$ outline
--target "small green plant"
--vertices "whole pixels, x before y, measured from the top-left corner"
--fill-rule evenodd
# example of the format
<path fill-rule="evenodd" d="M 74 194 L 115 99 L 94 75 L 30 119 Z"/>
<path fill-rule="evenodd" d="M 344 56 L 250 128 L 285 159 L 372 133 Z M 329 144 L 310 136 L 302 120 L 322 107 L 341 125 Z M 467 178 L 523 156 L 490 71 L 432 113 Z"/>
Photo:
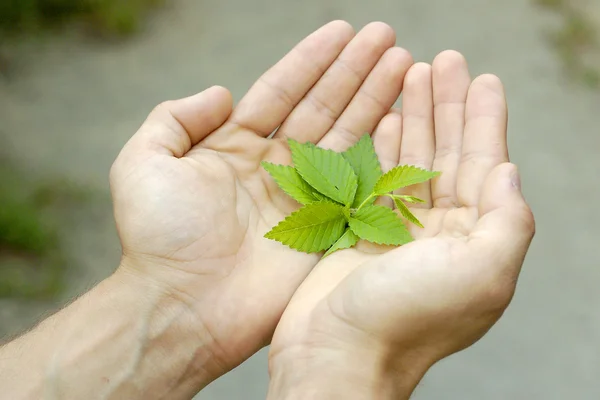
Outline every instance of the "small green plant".
<path fill-rule="evenodd" d="M 353 146 L 343 153 L 339 153 L 317 147 L 311 143 L 302 144 L 293 140 L 289 141 L 294 166 L 277 165 L 266 162 L 262 163 L 263 168 L 269 173 L 284 192 L 304 206 L 288 216 L 264 236 L 302 252 L 313 253 L 327 250 L 326 256 L 338 250 L 352 247 L 361 239 L 377 244 L 402 245 L 413 240 L 403 220 L 390 208 L 373 204 L 378 197 L 385 196 L 392 198 L 400 214 L 407 220 L 421 227 L 422 225 L 405 204 L 424 201 L 412 196 L 392 194 L 394 190 L 428 181 L 440 174 L 410 165 L 399 165 L 383 175 L 370 135 L 366 134 Z"/>

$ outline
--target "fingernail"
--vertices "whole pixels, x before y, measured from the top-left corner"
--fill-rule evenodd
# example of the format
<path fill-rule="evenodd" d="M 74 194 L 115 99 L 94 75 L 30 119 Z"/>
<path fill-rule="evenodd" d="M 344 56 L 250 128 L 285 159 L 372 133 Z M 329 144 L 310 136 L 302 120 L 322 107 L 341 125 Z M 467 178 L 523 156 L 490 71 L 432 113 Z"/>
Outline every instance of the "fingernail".
<path fill-rule="evenodd" d="M 521 190 L 521 182 L 520 175 L 516 166 L 511 175 L 511 183 L 513 187 L 519 190 Z"/>

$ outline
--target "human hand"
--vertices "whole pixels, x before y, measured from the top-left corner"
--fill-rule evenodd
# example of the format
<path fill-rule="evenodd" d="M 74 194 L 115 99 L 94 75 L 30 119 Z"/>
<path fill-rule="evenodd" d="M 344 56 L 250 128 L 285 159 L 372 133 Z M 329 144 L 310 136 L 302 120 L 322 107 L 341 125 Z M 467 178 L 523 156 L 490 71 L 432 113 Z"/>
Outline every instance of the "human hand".
<path fill-rule="evenodd" d="M 400 95 L 405 73 L 413 61 L 404 49 L 394 48 L 395 36 L 390 27 L 380 23 L 370 24 L 355 36 L 350 26 L 343 22 L 332 22 L 309 36 L 257 81 L 233 111 L 231 96 L 224 88 L 214 87 L 189 98 L 165 103 L 156 108 L 120 154 L 111 171 L 111 184 L 117 225 L 123 248 L 122 265 L 118 272 L 133 275 L 165 290 L 188 306 L 199 335 L 209 339 L 214 378 L 236 366 L 269 342 L 276 325 L 291 296 L 318 260 L 319 256 L 301 253 L 264 238 L 265 233 L 299 205 L 283 193 L 260 166 L 260 162 L 291 163 L 286 138 L 312 142 L 324 147 L 336 149 L 348 147 L 365 132 L 372 131 Z M 273 140 L 268 136 L 278 127 Z"/>
<path fill-rule="evenodd" d="M 534 217 L 522 196 L 517 168 L 509 163 L 506 139 L 507 111 L 502 83 L 495 76 L 485 75 L 471 81 L 464 58 L 456 52 L 444 52 L 435 59 L 433 65 L 415 64 L 405 76 L 402 113 L 392 113 L 384 118 L 374 134 L 374 145 L 385 171 L 398 164 L 412 164 L 443 172 L 433 182 L 413 186 L 405 193 L 425 199 L 426 203 L 414 206 L 413 211 L 424 224 L 424 229 L 410 226 L 415 241 L 396 249 L 365 245 L 335 253 L 319 263 L 296 292 L 277 327 L 270 349 L 271 395 L 275 398 L 407 398 L 428 368 L 440 359 L 471 345 L 485 334 L 501 315 L 511 300 L 522 263 L 534 233 Z"/>

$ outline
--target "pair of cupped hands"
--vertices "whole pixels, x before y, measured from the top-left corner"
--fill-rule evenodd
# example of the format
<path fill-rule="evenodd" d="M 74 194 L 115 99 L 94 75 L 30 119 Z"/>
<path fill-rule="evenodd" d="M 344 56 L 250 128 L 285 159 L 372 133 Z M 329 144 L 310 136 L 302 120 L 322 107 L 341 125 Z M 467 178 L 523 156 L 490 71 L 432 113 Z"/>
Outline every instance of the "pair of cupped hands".
<path fill-rule="evenodd" d="M 409 392 L 430 366 L 442 358 L 468 347 L 484 335 L 502 314 L 512 298 L 518 275 L 534 232 L 534 218 L 521 193 L 517 168 L 509 162 L 506 139 L 507 109 L 502 83 L 492 74 L 471 79 L 464 57 L 454 51 L 440 53 L 431 64 L 415 63 L 408 51 L 395 46 L 394 30 L 382 23 L 371 23 L 356 34 L 348 23 L 331 22 L 307 37 L 261 77 L 234 108 L 229 91 L 215 86 L 188 98 L 163 103 L 154 110 L 121 152 L 110 173 L 117 225 L 124 253 L 118 274 L 126 274 L 160 288 L 187 307 L 193 327 L 210 339 L 210 377 L 216 379 L 270 343 L 269 366 L 272 377 L 301 384 L 303 378 L 351 380 L 387 393 Z M 305 254 L 263 237 L 266 232 L 300 206 L 282 191 L 259 163 L 292 164 L 287 138 L 338 151 L 346 150 L 364 134 L 370 132 L 384 172 L 402 163 L 442 172 L 435 180 L 412 186 L 401 192 L 426 200 L 411 209 L 426 228 L 409 226 L 415 241 L 397 248 L 359 243 L 355 248 L 339 251 L 321 261 L 321 254 Z M 392 108 L 402 92 L 402 109 Z M 368 366 L 379 373 L 379 379 L 367 371 Z"/>

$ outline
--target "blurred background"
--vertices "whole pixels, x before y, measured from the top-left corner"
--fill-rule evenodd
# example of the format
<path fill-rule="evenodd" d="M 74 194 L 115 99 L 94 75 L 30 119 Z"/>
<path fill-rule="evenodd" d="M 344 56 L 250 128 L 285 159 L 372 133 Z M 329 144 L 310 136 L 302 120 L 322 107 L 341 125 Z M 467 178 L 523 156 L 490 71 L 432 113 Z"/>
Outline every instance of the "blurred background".
<path fill-rule="evenodd" d="M 256 78 L 307 34 L 332 19 L 346 19 L 358 29 L 372 20 L 383 20 L 397 30 L 397 44 L 410 50 L 418 61 L 430 62 L 438 52 L 450 48 L 460 51 L 468 58 L 473 75 L 489 72 L 499 75 L 506 85 L 510 112 L 509 136 L 512 159 L 520 166 L 526 195 L 535 212 L 538 232 L 526 262 L 514 302 L 498 325 L 477 345 L 436 365 L 417 389 L 414 399 L 486 400 L 505 399 L 600 399 L 600 211 L 600 118 L 600 2 L 596 0 L 373 0 L 360 2 L 337 0 L 0 0 L 0 338 L 10 339 L 111 273 L 118 264 L 120 249 L 115 232 L 108 189 L 108 171 L 117 154 L 155 104 L 167 99 L 179 98 L 218 84 L 229 87 L 238 101 Z M 264 399 L 268 380 L 265 350 L 203 391 L 198 399 Z"/>

